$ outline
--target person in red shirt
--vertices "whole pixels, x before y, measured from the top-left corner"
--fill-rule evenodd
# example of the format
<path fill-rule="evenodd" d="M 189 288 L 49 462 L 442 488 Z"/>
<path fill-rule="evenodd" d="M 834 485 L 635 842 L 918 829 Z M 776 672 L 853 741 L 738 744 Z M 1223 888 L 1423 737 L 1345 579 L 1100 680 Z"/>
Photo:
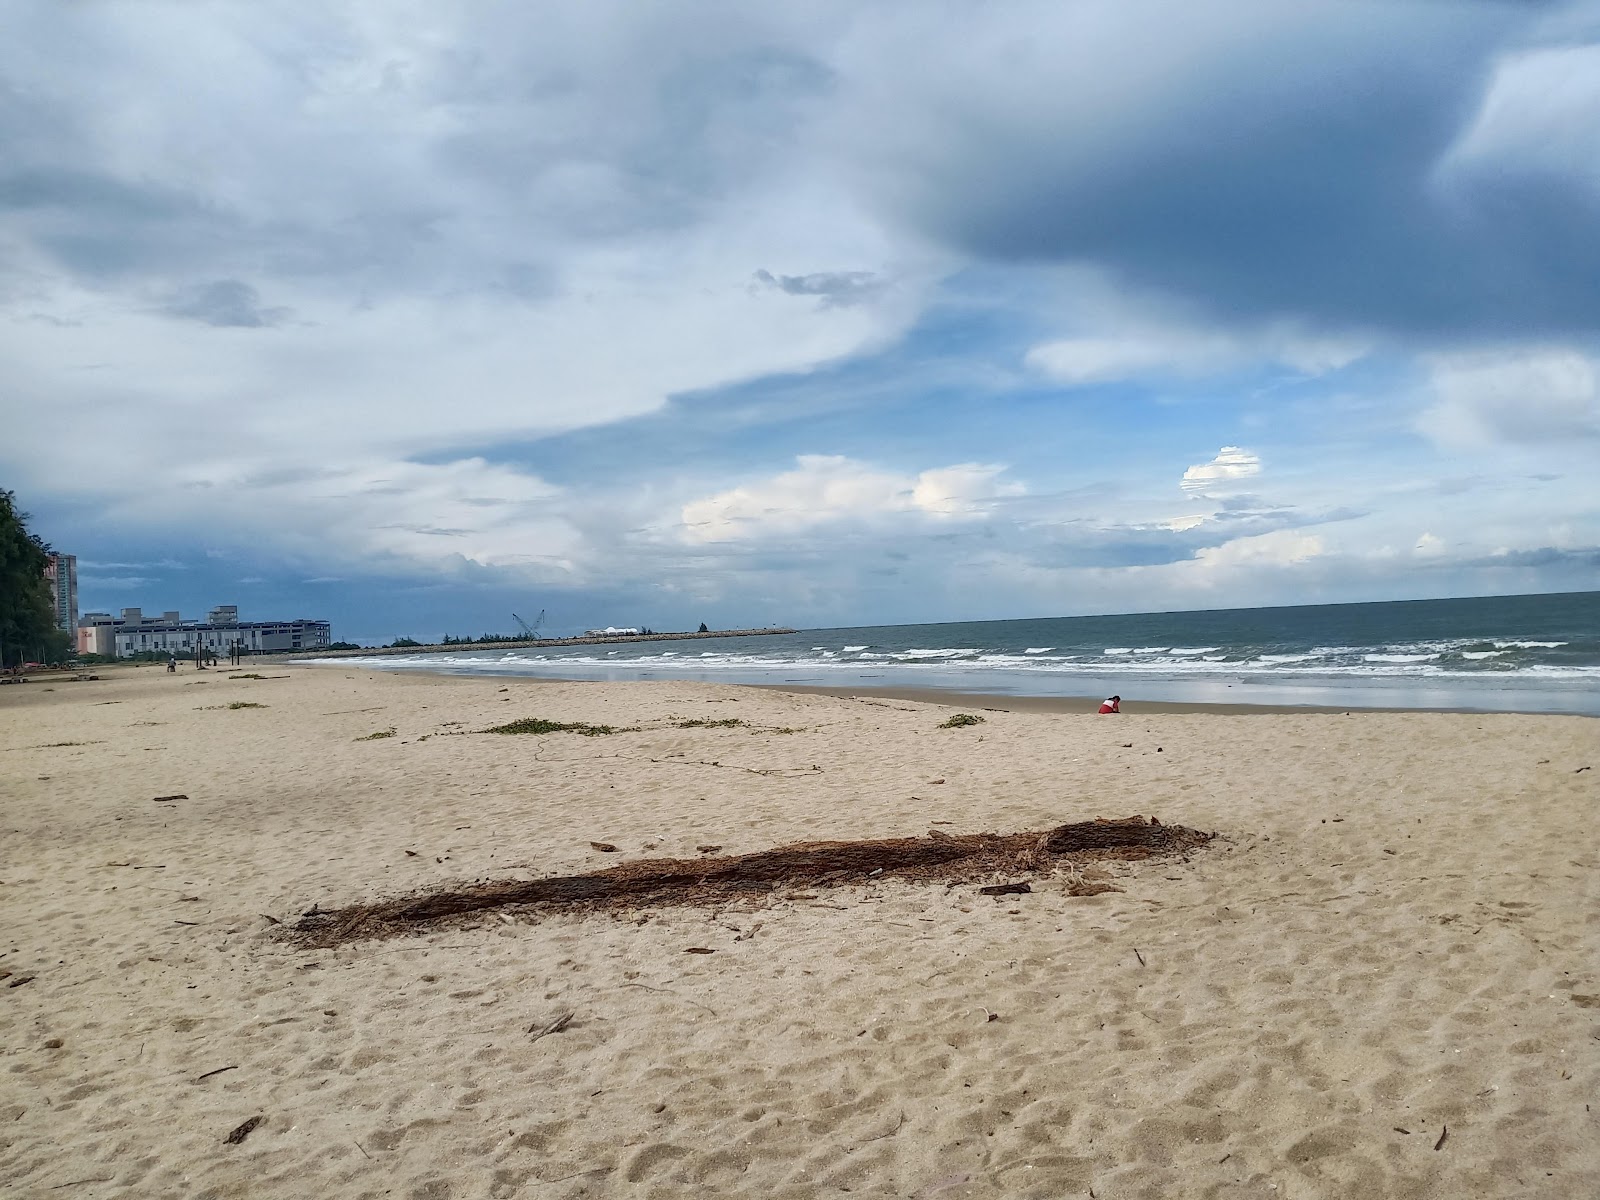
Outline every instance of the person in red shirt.
<path fill-rule="evenodd" d="M 1099 715 L 1110 714 L 1116 714 L 1120 713 L 1120 695 L 1113 695 L 1104 701 L 1098 709 Z"/>

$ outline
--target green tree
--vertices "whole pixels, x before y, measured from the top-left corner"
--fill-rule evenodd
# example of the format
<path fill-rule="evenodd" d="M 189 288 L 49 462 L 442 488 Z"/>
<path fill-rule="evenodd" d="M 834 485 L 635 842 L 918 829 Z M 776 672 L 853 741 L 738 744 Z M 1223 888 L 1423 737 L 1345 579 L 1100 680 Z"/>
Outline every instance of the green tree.
<path fill-rule="evenodd" d="M 52 591 L 44 575 L 48 560 L 49 546 L 26 528 L 27 516 L 18 509 L 13 492 L 0 488 L 0 665 L 14 665 L 36 657 L 55 662 L 65 657 L 70 647 L 71 635 L 56 628 Z"/>

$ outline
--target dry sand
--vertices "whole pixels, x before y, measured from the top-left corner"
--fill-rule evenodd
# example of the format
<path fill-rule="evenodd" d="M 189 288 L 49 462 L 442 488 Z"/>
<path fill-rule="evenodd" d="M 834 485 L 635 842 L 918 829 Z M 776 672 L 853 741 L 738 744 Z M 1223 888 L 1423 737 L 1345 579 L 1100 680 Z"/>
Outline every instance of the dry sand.
<path fill-rule="evenodd" d="M 1595 936 L 1600 723 L 1579 718 L 1416 713 L 1086 716 L 992 712 L 975 728 L 939 729 L 948 708 L 708 685 L 543 683 L 273 667 L 267 680 L 228 680 L 226 671 L 113 670 L 99 681 L 0 687 L 0 1033 L 0 1186 L 9 1196 L 625 1197 L 1570 1197 L 1600 1195 L 1600 961 Z M 487 919 L 414 937 L 307 952 L 276 938 L 272 918 L 459 880 L 593 869 L 641 856 L 754 851 L 795 840 L 1034 828 L 1141 812 L 1223 834 L 1189 859 L 1107 866 L 1122 891 L 1078 899 L 1047 877 L 1028 896 L 978 897 L 975 888 L 870 882 L 748 908 Z M 468 735 L 487 724 L 525 715 L 645 727 L 608 737 Z M 735 718 L 749 726 L 677 729 L 674 720 Z M 262 1122 L 238 1145 L 223 1139 L 252 1117 Z M 529 1037 L 569 1011 L 561 1032 Z"/>

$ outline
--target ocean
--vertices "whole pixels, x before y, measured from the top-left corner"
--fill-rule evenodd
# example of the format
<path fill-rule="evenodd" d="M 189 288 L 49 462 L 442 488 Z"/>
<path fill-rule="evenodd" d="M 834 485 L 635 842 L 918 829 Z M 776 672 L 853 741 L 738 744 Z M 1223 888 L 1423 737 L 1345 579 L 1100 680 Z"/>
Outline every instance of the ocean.
<path fill-rule="evenodd" d="M 318 659 L 380 669 L 598 680 L 666 679 L 847 688 L 920 688 L 997 695 L 1098 698 L 1117 692 L 1131 709 L 1138 701 L 1600 714 L 1600 592 L 845 628 L 727 639 Z"/>

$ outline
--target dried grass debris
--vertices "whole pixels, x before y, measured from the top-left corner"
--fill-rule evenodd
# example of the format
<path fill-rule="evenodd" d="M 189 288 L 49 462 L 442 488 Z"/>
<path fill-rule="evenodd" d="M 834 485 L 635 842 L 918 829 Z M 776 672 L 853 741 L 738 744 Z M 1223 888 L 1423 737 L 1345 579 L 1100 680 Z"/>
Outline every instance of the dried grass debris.
<path fill-rule="evenodd" d="M 983 833 L 934 837 L 799 843 L 747 854 L 686 859 L 642 859 L 600 871 L 532 880 L 502 880 L 415 893 L 393 899 L 326 910 L 314 904 L 288 931 L 302 945 L 324 947 L 354 940 L 387 937 L 497 909 L 531 906 L 546 909 L 620 909 L 670 905 L 705 906 L 772 893 L 778 888 L 805 889 L 895 878 L 913 881 L 955 883 L 1068 868 L 1074 896 L 1115 888 L 1083 887 L 1075 865 L 1084 861 L 1133 860 L 1183 853 L 1208 843 L 1215 835 L 1138 816 L 1067 824 L 1048 830 L 1005 834 Z"/>

